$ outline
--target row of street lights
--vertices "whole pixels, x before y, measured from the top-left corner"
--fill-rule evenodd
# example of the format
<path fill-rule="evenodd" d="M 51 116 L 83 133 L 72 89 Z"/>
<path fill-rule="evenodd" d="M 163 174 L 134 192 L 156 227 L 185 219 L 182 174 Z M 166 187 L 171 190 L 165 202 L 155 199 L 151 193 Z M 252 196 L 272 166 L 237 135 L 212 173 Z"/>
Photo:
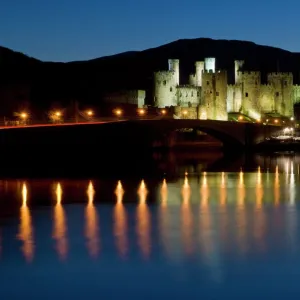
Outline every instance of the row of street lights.
<path fill-rule="evenodd" d="M 49 113 L 49 117 L 51 121 L 56 122 L 54 121 L 60 122 L 63 117 L 63 112 L 59 110 L 55 110 L 57 111 L 52 111 Z M 23 112 L 15 114 L 24 122 L 27 121 L 29 119 L 30 115 L 28 112 Z M 117 108 L 113 110 L 113 114 L 118 117 L 121 117 L 123 114 L 124 116 L 124 111 L 122 109 L 118 108 Z M 144 116 L 147 114 L 147 110 L 145 108 L 141 108 L 137 110 L 137 114 L 140 116 Z M 83 113 L 88 117 L 93 117 L 95 114 L 93 110 L 87 110 Z M 167 110 L 163 109 L 161 109 L 160 112 L 161 115 L 165 115 L 167 114 Z"/>
<path fill-rule="evenodd" d="M 270 121 L 273 121 L 274 124 L 280 124 L 281 120 L 279 119 L 275 119 L 271 120 L 267 119 L 265 121 L 266 123 L 270 123 Z M 244 121 L 244 118 L 241 114 L 238 118 L 239 121 Z M 257 119 L 257 120 L 255 121 L 259 123 L 263 121 L 261 119 Z M 290 120 L 291 121 L 293 122 L 294 121 L 294 117 L 291 117 Z M 285 122 L 286 121 L 282 121 L 283 125 Z"/>
<path fill-rule="evenodd" d="M 137 110 L 137 112 L 139 116 L 143 116 L 147 114 L 147 110 L 143 108 L 141 108 Z M 115 109 L 113 112 L 115 115 L 119 117 L 123 115 L 124 113 L 122 109 Z M 160 112 L 161 115 L 166 115 L 167 113 L 168 112 L 164 109 L 161 109 Z"/>

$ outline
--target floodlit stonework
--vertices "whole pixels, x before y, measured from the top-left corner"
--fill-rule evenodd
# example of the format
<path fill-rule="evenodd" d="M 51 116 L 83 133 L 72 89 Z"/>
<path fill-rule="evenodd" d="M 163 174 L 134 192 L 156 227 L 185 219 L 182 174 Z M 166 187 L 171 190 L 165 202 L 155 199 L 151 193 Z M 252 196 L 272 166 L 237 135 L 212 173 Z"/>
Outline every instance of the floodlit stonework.
<path fill-rule="evenodd" d="M 201 119 L 224 120 L 228 120 L 228 113 L 242 113 L 254 119 L 260 119 L 270 113 L 275 113 L 283 117 L 292 117 L 294 114 L 294 104 L 300 102 L 300 86 L 293 84 L 293 77 L 292 73 L 269 73 L 267 77 L 267 84 L 261 84 L 261 72 L 243 71 L 244 61 L 238 60 L 234 62 L 235 82 L 233 85 L 228 84 L 227 75 L 227 71 L 223 70 L 216 70 L 216 58 L 205 58 L 205 60 L 196 62 L 195 67 L 196 73 L 189 76 L 189 85 L 180 85 L 179 66 L 179 60 L 169 59 L 169 70 L 154 73 L 154 105 L 161 108 L 173 106 L 178 114 L 177 117 L 182 118 L 196 118 Z"/>

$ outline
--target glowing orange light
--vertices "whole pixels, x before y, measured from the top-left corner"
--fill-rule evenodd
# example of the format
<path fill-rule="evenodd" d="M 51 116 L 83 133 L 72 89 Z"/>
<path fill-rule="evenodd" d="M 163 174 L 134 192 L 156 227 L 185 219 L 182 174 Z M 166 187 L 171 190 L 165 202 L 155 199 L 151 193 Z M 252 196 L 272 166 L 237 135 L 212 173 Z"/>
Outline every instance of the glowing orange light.
<path fill-rule="evenodd" d="M 26 119 L 28 117 L 27 113 L 21 113 L 20 117 L 21 115 L 21 118 Z"/>
<path fill-rule="evenodd" d="M 122 110 L 118 109 L 115 111 L 115 113 L 117 116 L 121 116 L 122 114 Z"/>
<path fill-rule="evenodd" d="M 27 262 L 31 262 L 33 260 L 34 254 L 34 238 L 32 220 L 31 216 L 30 211 L 27 205 L 27 190 L 26 183 L 24 183 L 22 187 L 22 197 L 23 201 L 20 212 L 20 222 L 18 238 L 23 243 L 22 248 L 21 248 Z"/>
<path fill-rule="evenodd" d="M 93 114 L 94 114 L 92 110 L 88 110 L 87 113 L 88 116 L 93 116 Z"/>
<path fill-rule="evenodd" d="M 124 193 L 124 189 L 123 189 L 121 181 L 118 181 L 117 187 L 116 188 L 115 193 L 117 197 L 117 203 L 122 203 Z"/>
<path fill-rule="evenodd" d="M 61 115 L 61 112 L 58 111 L 54 114 L 58 117 L 62 116 Z"/>
<path fill-rule="evenodd" d="M 238 118 L 239 120 L 243 120 L 243 116 L 239 116 Z"/>
<path fill-rule="evenodd" d="M 145 114 L 145 110 L 143 109 L 141 109 L 137 112 L 141 115 L 144 115 Z"/>
<path fill-rule="evenodd" d="M 142 180 L 138 190 L 138 194 L 140 198 L 140 203 L 145 203 L 146 201 L 147 196 L 148 192 L 146 185 L 144 181 L 145 180 Z"/>
<path fill-rule="evenodd" d="M 279 122 L 278 119 L 275 119 L 274 122 L 275 123 L 277 124 Z"/>
<path fill-rule="evenodd" d="M 167 112 L 166 111 L 166 110 L 163 109 L 161 112 L 164 116 Z"/>
<path fill-rule="evenodd" d="M 189 114 L 188 113 L 187 110 L 184 110 L 183 113 L 185 115 Z"/>

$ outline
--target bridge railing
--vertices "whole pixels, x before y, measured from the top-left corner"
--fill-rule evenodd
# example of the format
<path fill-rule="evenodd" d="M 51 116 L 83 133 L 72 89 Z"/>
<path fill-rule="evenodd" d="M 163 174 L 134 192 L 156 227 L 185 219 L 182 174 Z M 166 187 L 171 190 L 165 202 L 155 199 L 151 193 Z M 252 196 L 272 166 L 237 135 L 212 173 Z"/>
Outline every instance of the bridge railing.
<path fill-rule="evenodd" d="M 62 119 L 54 121 L 48 120 L 41 120 L 28 118 L 23 120 L 22 119 L 18 120 L 12 119 L 0 119 L 0 127 L 12 127 L 37 126 L 39 125 L 44 126 L 50 126 L 69 125 L 84 124 L 99 123 L 103 122 L 103 123 L 123 121 L 134 120 L 158 120 L 163 118 L 167 118 L 169 117 L 155 116 L 135 116 L 137 117 L 129 116 L 121 116 L 119 117 L 97 117 L 91 118 L 86 120 L 81 118 L 77 119 L 78 118 L 69 118 L 65 119 L 61 118 Z"/>

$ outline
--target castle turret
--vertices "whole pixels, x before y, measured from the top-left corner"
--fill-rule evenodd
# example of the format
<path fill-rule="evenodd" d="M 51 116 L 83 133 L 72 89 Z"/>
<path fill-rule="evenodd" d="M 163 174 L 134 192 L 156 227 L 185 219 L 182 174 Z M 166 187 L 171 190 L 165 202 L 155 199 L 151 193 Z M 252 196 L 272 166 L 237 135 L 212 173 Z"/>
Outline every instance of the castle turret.
<path fill-rule="evenodd" d="M 179 76 L 179 60 L 177 59 L 170 59 L 168 60 L 169 66 L 169 71 L 173 72 L 174 74 L 174 83 L 177 87 L 178 86 L 180 81 Z"/>
<path fill-rule="evenodd" d="M 243 72 L 239 71 L 238 74 L 242 81 L 241 83 L 242 85 L 242 109 L 243 113 L 244 113 L 252 118 L 256 119 L 260 119 L 261 117 L 260 95 L 261 77 L 261 73 L 259 72 L 250 71 L 246 72 L 246 71 Z"/>
<path fill-rule="evenodd" d="M 294 112 L 293 101 L 293 74 L 291 73 L 272 73 L 268 74 L 268 83 L 273 87 L 275 103 L 275 108 L 276 112 L 284 116 L 289 117 L 293 116 Z"/>
<path fill-rule="evenodd" d="M 205 69 L 208 73 L 211 69 L 213 73 L 215 73 L 216 65 L 216 59 L 214 58 L 205 58 Z"/>
<path fill-rule="evenodd" d="M 202 75 L 204 71 L 204 63 L 203 61 L 199 61 L 195 63 L 196 71 L 196 86 L 202 86 Z"/>
<path fill-rule="evenodd" d="M 223 120 L 227 120 L 228 117 L 227 112 L 227 107 L 226 103 L 227 97 L 227 71 L 222 71 L 215 74 L 212 70 L 208 71 L 204 71 L 202 79 L 203 80 L 202 85 L 201 107 L 200 112 L 200 119 Z"/>
<path fill-rule="evenodd" d="M 234 61 L 235 71 L 235 84 L 237 84 L 241 83 L 242 79 L 241 77 L 242 73 L 239 72 L 240 70 L 241 72 L 245 62 L 242 60 L 236 60 Z"/>

